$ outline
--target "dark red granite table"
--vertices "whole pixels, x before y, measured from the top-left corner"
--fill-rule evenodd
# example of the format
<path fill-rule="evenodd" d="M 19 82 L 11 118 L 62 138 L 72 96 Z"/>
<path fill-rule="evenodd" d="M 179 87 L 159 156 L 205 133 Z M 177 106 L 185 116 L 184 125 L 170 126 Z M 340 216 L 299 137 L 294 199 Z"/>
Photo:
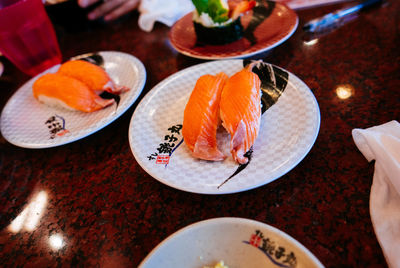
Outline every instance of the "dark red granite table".
<path fill-rule="evenodd" d="M 0 266 L 60 266 L 135 267 L 160 242 L 175 231 L 197 221 L 224 216 L 250 218 L 272 225 L 292 236 L 313 252 L 326 267 L 385 267 L 386 263 L 372 227 L 369 212 L 369 195 L 375 163 L 368 163 L 353 143 L 350 131 L 354 128 L 365 128 L 399 118 L 400 82 L 400 1 L 390 0 L 383 7 L 360 14 L 357 19 L 329 34 L 321 37 L 313 44 L 306 43 L 301 28 L 305 21 L 344 6 L 340 4 L 299 11 L 299 27 L 291 38 L 268 53 L 260 56 L 266 61 L 282 67 L 295 74 L 309 86 L 318 101 L 321 114 L 321 122 L 319 135 L 309 154 L 290 172 L 271 183 L 249 191 L 226 195 L 204 195 L 188 193 L 168 187 L 154 179 L 141 168 L 132 155 L 128 140 L 128 127 L 136 103 L 118 120 L 95 134 L 71 144 L 49 149 L 26 149 L 17 147 L 0 138 Z M 75 25 L 65 26 L 65 19 L 56 8 L 48 8 L 55 23 L 64 59 L 87 52 L 113 50 L 129 53 L 140 59 L 146 67 L 148 76 L 141 98 L 160 81 L 179 70 L 205 61 L 190 58 L 177 53 L 168 42 L 168 27 L 158 24 L 151 33 L 140 31 L 137 25 L 137 14 L 133 14 L 114 23 L 106 24 L 83 24 L 78 15 L 70 16 Z M 2 57 L 6 72 L 0 78 L 0 109 L 4 106 L 9 97 L 29 79 Z M 31 201 L 47 199 L 36 225 L 9 226 Z M 353 88 L 352 95 L 346 99 L 339 98 L 336 92 L 338 85 L 349 85 Z M 56 247 L 51 247 L 49 241 L 55 237 Z M 35 215 L 30 215 L 31 221 L 35 222 Z"/>

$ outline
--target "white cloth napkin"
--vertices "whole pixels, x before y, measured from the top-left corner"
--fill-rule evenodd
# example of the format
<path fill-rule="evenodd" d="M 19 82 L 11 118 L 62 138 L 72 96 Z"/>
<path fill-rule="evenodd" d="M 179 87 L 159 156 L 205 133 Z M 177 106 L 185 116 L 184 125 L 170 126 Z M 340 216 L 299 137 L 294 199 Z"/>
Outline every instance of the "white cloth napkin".
<path fill-rule="evenodd" d="M 190 0 L 142 0 L 139 9 L 140 14 L 138 22 L 140 28 L 145 31 L 150 32 L 153 28 L 155 22 L 158 21 L 167 25 L 168 26 L 172 26 L 175 22 L 188 13 L 194 10 L 194 6 Z"/>
<path fill-rule="evenodd" d="M 352 133 L 354 142 L 369 162 L 375 159 L 375 168 L 370 196 L 370 211 L 372 223 L 379 242 L 389 266 L 390 267 L 400 267 L 400 124 L 396 121 L 391 121 L 384 124 L 365 129 L 353 129 Z"/>

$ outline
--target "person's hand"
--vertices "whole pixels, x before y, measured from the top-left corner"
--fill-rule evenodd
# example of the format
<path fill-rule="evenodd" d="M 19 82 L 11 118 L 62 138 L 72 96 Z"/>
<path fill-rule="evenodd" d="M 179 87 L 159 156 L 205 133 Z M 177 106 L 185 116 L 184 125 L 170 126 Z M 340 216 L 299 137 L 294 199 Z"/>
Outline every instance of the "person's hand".
<path fill-rule="evenodd" d="M 90 20 L 94 20 L 103 17 L 105 21 L 110 21 L 116 19 L 121 16 L 137 8 L 141 0 L 104 0 L 104 2 L 93 10 L 87 15 Z M 83 8 L 88 7 L 96 3 L 101 0 L 78 0 L 78 4 Z"/>

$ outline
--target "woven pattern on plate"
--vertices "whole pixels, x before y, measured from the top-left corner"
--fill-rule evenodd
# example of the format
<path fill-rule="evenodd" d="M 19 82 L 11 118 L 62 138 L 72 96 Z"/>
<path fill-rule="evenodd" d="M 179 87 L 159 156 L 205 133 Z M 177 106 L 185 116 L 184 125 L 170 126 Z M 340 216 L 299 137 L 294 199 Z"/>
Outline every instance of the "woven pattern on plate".
<path fill-rule="evenodd" d="M 188 68 L 173 75 L 160 83 L 148 93 L 138 106 L 132 118 L 129 130 L 129 138 L 132 151 L 139 164 L 152 176 L 163 183 L 175 188 L 191 192 L 215 194 L 236 192 L 254 188 L 270 182 L 286 173 L 299 163 L 312 147 L 319 130 L 320 117 L 318 105 L 313 95 L 307 86 L 299 79 L 290 72 L 288 85 L 278 102 L 263 114 L 259 135 L 255 142 L 252 161 L 245 169 L 222 186 L 218 188 L 221 183 L 236 171 L 237 166 L 229 152 L 229 136 L 221 127 L 217 134 L 220 149 L 229 157 L 220 163 L 194 159 L 185 144 L 181 144 L 173 153 L 169 160 L 168 165 L 158 164 L 149 156 L 156 153 L 161 144 L 165 143 L 165 137 L 171 133 L 167 129 L 183 123 L 183 112 L 188 99 L 198 77 L 205 74 L 216 74 L 223 71 L 230 76 L 242 68 L 243 60 L 225 60 L 201 64 Z M 183 137 L 175 133 L 178 139 L 176 143 Z"/>

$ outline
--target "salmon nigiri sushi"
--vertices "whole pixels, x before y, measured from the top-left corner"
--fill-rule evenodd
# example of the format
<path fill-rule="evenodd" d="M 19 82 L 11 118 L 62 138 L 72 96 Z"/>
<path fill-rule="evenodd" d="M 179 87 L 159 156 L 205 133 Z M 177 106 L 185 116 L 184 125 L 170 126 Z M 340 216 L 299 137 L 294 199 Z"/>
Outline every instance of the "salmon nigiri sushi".
<path fill-rule="evenodd" d="M 230 146 L 231 153 L 236 162 L 240 164 L 245 164 L 248 162 L 248 158 L 244 155 L 253 145 L 258 134 L 261 120 L 261 94 L 260 90 L 261 82 L 257 74 L 251 71 L 254 65 L 255 64 L 249 64 L 249 65 L 229 78 L 224 87 L 221 94 L 220 109 L 220 116 L 224 127 L 229 133 L 231 137 Z"/>
<path fill-rule="evenodd" d="M 71 60 L 62 64 L 59 69 L 58 73 L 68 76 L 72 77 L 84 83 L 92 90 L 98 95 L 105 91 L 110 92 L 108 93 L 118 94 L 128 90 L 128 88 L 123 86 L 117 86 L 114 82 L 109 76 L 105 70 L 98 66 L 94 64 L 84 60 Z"/>
<path fill-rule="evenodd" d="M 82 82 L 74 78 L 57 73 L 49 73 L 42 76 L 35 81 L 33 85 L 33 95 L 39 101 L 52 106 L 61 106 L 68 109 L 77 110 L 84 112 L 92 112 L 101 109 L 114 103 L 114 99 L 104 99 L 97 95 Z"/>
<path fill-rule="evenodd" d="M 187 104 L 184 111 L 183 127 L 182 132 L 185 142 L 195 157 L 206 160 L 219 161 L 223 160 L 227 157 L 217 148 L 216 133 L 220 121 L 219 116 L 219 107 L 221 92 L 229 76 L 222 72 L 214 76 L 208 74 L 202 76 L 198 79 Z"/>

